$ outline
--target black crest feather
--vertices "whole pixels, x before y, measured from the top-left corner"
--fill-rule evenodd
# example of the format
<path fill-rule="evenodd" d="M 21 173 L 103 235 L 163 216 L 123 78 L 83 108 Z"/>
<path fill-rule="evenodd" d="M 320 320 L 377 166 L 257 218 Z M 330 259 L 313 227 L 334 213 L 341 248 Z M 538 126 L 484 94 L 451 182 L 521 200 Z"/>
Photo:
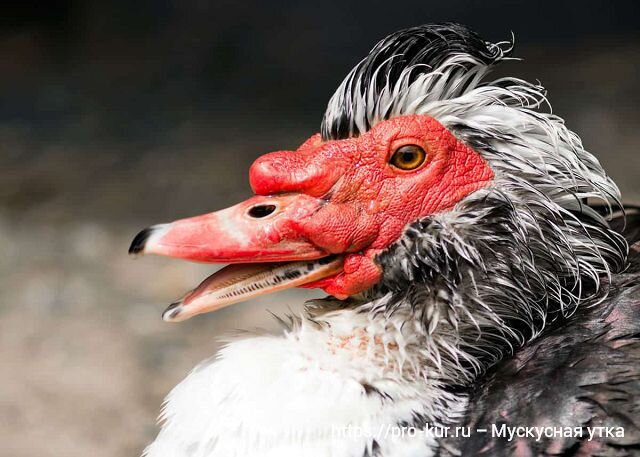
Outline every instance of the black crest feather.
<path fill-rule="evenodd" d="M 419 75 L 437 68 L 454 55 L 466 55 L 483 64 L 490 65 L 504 56 L 502 48 L 486 41 L 465 26 L 453 23 L 442 23 L 417 26 L 396 32 L 379 41 L 364 59 L 358 63 L 345 79 L 332 98 L 322 121 L 321 133 L 324 140 L 342 139 L 363 133 L 358 127 L 354 116 L 363 115 L 354 108 L 358 105 L 356 98 L 378 101 L 384 87 L 394 86 L 399 80 L 406 69 L 411 70 L 405 83 L 411 84 Z M 371 127 L 369 119 L 365 116 L 364 121 L 367 130 Z"/>

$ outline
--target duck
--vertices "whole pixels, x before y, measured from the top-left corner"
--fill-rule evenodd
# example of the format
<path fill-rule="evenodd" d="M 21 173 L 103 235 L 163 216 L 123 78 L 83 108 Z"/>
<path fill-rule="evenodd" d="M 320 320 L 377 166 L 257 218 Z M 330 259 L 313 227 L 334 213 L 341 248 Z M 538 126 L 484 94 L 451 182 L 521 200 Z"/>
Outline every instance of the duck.
<path fill-rule="evenodd" d="M 328 102 L 319 130 L 294 150 L 273 151 L 259 157 L 248 170 L 253 197 L 226 209 L 145 228 L 135 237 L 128 251 L 133 255 L 156 254 L 196 262 L 227 264 L 163 311 L 164 321 L 178 322 L 262 295 L 294 287 L 322 289 L 328 296 L 307 302 L 301 314 L 279 316 L 280 332 L 245 332 L 229 339 L 214 357 L 201 363 L 168 394 L 160 416 L 161 430 L 142 455 L 149 457 L 315 457 L 544 456 L 640 455 L 640 285 L 638 236 L 639 216 L 623 204 L 619 188 L 562 118 L 550 112 L 548 96 L 542 85 L 512 77 L 490 78 L 493 68 L 513 58 L 513 40 L 489 42 L 462 24 L 446 23 L 410 27 L 383 38 L 347 75 Z"/>

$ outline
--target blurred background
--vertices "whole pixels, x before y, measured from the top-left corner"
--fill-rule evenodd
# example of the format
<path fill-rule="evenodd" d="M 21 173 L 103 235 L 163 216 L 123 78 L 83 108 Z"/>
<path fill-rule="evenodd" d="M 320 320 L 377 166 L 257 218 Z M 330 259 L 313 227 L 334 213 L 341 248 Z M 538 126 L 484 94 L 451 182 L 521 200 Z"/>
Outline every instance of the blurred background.
<path fill-rule="evenodd" d="M 166 305 L 207 276 L 213 268 L 153 257 L 134 260 L 127 256 L 127 246 L 138 230 L 149 225 L 222 208 L 248 196 L 247 169 L 262 152 L 295 147 L 318 129 L 326 102 L 342 78 L 378 39 L 400 28 L 438 20 L 467 23 L 491 41 L 516 37 L 516 55 L 526 60 L 508 65 L 503 72 L 544 83 L 557 114 L 562 115 L 618 182 L 627 201 L 640 202 L 640 90 L 640 21 L 635 1 L 464 1 L 460 0 L 275 2 L 182 0 L 24 1 L 0 5 L 0 366 L 0 455 L 15 457 L 137 456 L 156 433 L 155 421 L 163 396 L 199 361 L 214 354 L 220 337 L 238 328 L 275 328 L 268 311 L 284 313 L 318 292 L 291 291 L 237 306 L 175 325 L 163 324 L 159 315 Z"/>

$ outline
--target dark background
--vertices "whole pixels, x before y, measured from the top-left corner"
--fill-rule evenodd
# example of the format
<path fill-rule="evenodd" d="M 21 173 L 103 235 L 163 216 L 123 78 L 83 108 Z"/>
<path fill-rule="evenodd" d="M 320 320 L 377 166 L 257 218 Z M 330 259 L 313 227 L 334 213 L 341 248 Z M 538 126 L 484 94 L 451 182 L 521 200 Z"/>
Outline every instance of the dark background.
<path fill-rule="evenodd" d="M 212 268 L 153 258 L 133 262 L 126 254 L 127 244 L 138 229 L 154 223 L 217 209 L 249 195 L 246 173 L 252 159 L 269 150 L 293 148 L 317 130 L 326 102 L 342 78 L 378 39 L 398 29 L 427 22 L 450 21 L 466 23 L 490 41 L 516 38 L 516 55 L 525 60 L 508 64 L 501 72 L 544 83 L 555 110 L 601 160 L 631 202 L 640 200 L 639 118 L 640 22 L 634 1 L 343 1 L 302 2 L 102 1 L 80 2 L 4 2 L 0 8 L 0 352 L 4 368 L 0 384 L 0 412 L 2 456 L 135 456 L 155 432 L 154 421 L 163 395 L 198 361 L 214 352 L 219 334 L 238 327 L 271 326 L 265 307 L 276 312 L 302 302 L 309 292 L 292 292 L 241 305 L 176 326 L 163 324 L 158 317 L 163 307 L 210 272 Z"/>

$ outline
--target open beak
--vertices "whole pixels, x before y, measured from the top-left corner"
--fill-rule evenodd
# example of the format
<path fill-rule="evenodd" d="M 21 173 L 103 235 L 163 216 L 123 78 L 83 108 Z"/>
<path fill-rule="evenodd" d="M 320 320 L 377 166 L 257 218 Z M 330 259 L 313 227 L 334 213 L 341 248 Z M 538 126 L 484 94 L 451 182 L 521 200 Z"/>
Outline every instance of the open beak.
<path fill-rule="evenodd" d="M 306 238 L 300 227 L 300 222 L 311 216 L 321 208 L 323 200 L 301 194 L 289 194 L 277 196 L 257 196 L 232 207 L 213 213 L 150 227 L 140 232 L 134 239 L 129 249 L 129 254 L 155 254 L 208 263 L 227 263 L 231 264 L 208 277 L 197 287 L 167 308 L 163 314 L 164 321 L 176 322 L 258 296 L 288 288 L 297 287 L 341 273 L 343 264 L 343 257 L 326 251 L 316 246 Z"/>

